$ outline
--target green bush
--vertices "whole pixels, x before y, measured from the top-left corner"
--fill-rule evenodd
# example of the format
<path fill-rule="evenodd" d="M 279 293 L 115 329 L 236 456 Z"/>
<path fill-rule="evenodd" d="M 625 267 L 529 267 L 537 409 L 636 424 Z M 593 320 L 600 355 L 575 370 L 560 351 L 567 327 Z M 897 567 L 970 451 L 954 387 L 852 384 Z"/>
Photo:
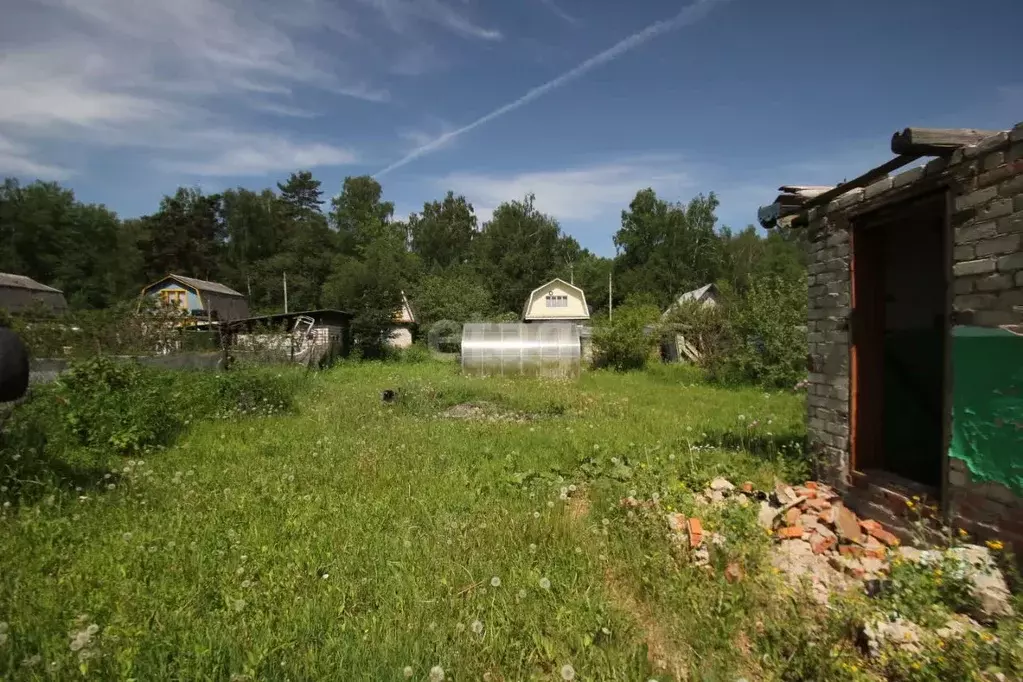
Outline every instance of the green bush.
<path fill-rule="evenodd" d="M 161 382 L 157 373 L 145 371 L 136 364 L 98 357 L 74 363 L 56 384 L 56 397 L 62 405 L 62 421 L 68 433 L 77 444 L 93 449 L 111 449 L 119 454 L 135 454 L 168 442 L 182 424 L 176 406 L 168 398 L 165 382 Z"/>
<path fill-rule="evenodd" d="M 401 350 L 399 358 L 401 362 L 413 364 L 429 361 L 431 358 L 430 349 L 420 343 L 416 343 L 411 346 Z"/>
<path fill-rule="evenodd" d="M 647 327 L 659 318 L 659 311 L 655 306 L 647 304 L 626 304 L 614 311 L 612 320 L 603 319 L 598 322 L 593 334 L 594 356 L 594 365 L 599 368 L 609 368 L 618 371 L 625 371 L 644 368 L 656 341 L 656 336 L 648 331 Z"/>
<path fill-rule="evenodd" d="M 806 319 L 807 301 L 804 279 L 770 277 L 753 281 L 746 294 L 727 303 L 726 341 L 719 354 L 713 358 L 710 369 L 711 377 L 725 384 L 755 384 L 773 388 L 790 388 L 806 375 Z"/>

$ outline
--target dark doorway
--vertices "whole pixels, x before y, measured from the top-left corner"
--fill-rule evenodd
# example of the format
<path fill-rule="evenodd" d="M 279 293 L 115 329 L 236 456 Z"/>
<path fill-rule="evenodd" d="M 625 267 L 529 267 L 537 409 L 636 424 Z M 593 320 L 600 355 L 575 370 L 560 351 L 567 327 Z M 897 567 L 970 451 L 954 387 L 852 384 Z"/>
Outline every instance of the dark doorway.
<path fill-rule="evenodd" d="M 948 259 L 945 194 L 935 194 L 858 218 L 853 227 L 852 416 L 852 468 L 857 471 L 882 470 L 925 485 L 940 489 L 943 456 L 945 412 L 945 353 L 949 335 L 948 306 Z"/>

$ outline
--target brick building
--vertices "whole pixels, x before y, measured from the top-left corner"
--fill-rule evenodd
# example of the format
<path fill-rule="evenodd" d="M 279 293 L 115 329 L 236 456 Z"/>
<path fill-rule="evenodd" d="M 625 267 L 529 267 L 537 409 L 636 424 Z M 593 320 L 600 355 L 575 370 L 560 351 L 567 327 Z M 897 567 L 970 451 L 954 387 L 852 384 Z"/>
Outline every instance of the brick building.
<path fill-rule="evenodd" d="M 784 186 L 775 203 L 759 211 L 763 227 L 806 230 L 808 248 L 809 446 L 823 478 L 842 488 L 851 507 L 903 529 L 924 500 L 936 501 L 948 521 L 984 539 L 1000 538 L 1023 555 L 1023 156 L 1023 122 L 1010 131 L 906 129 L 892 137 L 893 160 L 837 187 Z"/>

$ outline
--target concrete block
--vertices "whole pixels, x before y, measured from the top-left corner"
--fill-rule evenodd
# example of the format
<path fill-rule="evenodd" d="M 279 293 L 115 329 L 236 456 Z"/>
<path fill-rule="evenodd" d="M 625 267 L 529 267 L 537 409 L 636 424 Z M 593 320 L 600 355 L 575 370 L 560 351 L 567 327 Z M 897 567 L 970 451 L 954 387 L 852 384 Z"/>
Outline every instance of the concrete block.
<path fill-rule="evenodd" d="M 1009 133 L 1003 131 L 987 137 L 980 141 L 976 146 L 976 150 L 981 154 L 985 154 L 1001 148 L 1007 145 L 1009 141 Z"/>
<path fill-rule="evenodd" d="M 949 163 L 946 158 L 938 157 L 931 160 L 924 165 L 924 172 L 925 176 L 931 176 L 943 173 L 948 167 Z"/>
<path fill-rule="evenodd" d="M 1023 211 L 1023 192 L 1013 197 L 1013 212 L 1018 212 Z"/>
<path fill-rule="evenodd" d="M 957 277 L 971 275 L 981 275 L 994 272 L 998 269 L 997 262 L 994 258 L 981 259 L 954 263 L 953 274 Z"/>
<path fill-rule="evenodd" d="M 981 258 L 992 255 L 997 255 L 1013 253 L 1020 249 L 1021 235 L 1016 234 L 1012 235 L 1006 235 L 982 240 L 976 243 L 975 248 L 977 257 Z"/>
<path fill-rule="evenodd" d="M 967 295 L 955 296 L 953 300 L 953 309 L 957 311 L 962 311 L 971 310 L 976 311 L 993 309 L 996 305 L 998 298 L 996 294 L 990 293 L 977 293 Z"/>
<path fill-rule="evenodd" d="M 973 208 L 980 206 L 994 199 L 998 196 L 997 188 L 991 187 L 977 190 L 970 193 L 957 197 L 955 201 L 955 207 L 957 211 Z"/>
<path fill-rule="evenodd" d="M 977 220 L 990 220 L 1002 217 L 1011 214 L 1013 211 L 1012 201 L 1007 198 L 990 202 L 989 204 L 977 208 Z M 1001 191 L 1001 185 L 998 189 Z"/>
<path fill-rule="evenodd" d="M 925 171 L 925 166 L 919 166 L 914 168 L 904 171 L 896 175 L 892 178 L 892 186 L 896 188 L 905 186 L 917 181 L 924 177 Z"/>
<path fill-rule="evenodd" d="M 1004 290 L 999 293 L 997 304 L 1000 309 L 1009 310 L 1014 310 L 1015 308 L 1023 306 L 1023 289 L 1014 289 Z"/>
<path fill-rule="evenodd" d="M 1013 129 L 1009 133 L 1009 140 L 1013 143 L 1023 141 L 1023 121 L 1015 125 Z"/>
<path fill-rule="evenodd" d="M 975 284 L 975 278 L 969 277 L 956 277 L 953 282 L 953 292 L 957 295 L 968 294 L 974 291 Z"/>
<path fill-rule="evenodd" d="M 997 224 L 997 230 L 999 234 L 1004 234 L 1023 233 L 1023 212 L 1017 212 L 998 219 Z"/>
<path fill-rule="evenodd" d="M 1019 270 L 1021 271 L 1016 272 L 1014 277 L 1015 285 L 1023 287 L 1023 270 Z"/>
<path fill-rule="evenodd" d="M 965 244 L 967 245 L 955 246 L 953 253 L 954 261 L 963 261 L 974 260 L 976 257 L 976 252 L 974 246 L 969 244 Z"/>
<path fill-rule="evenodd" d="M 886 177 L 867 186 L 864 191 L 864 199 L 868 200 L 880 195 L 890 190 L 893 186 L 893 179 L 890 177 Z"/>
<path fill-rule="evenodd" d="M 1005 153 L 1002 151 L 996 151 L 985 156 L 982 160 L 981 166 L 984 171 L 994 170 L 1005 163 Z"/>
<path fill-rule="evenodd" d="M 1003 256 L 997 259 L 997 270 L 1000 272 L 1013 272 L 1017 270 L 1023 269 L 1023 253 L 1014 253 L 1012 254 Z"/>
<path fill-rule="evenodd" d="M 980 292 L 996 292 L 1013 287 L 1013 277 L 1008 274 L 992 274 L 976 280 L 975 285 L 976 290 Z"/>
<path fill-rule="evenodd" d="M 864 192 L 863 188 L 856 188 L 842 195 L 828 205 L 830 209 L 833 205 L 838 210 L 842 210 L 862 201 Z"/>
<path fill-rule="evenodd" d="M 996 327 L 1006 325 L 1019 324 L 1023 319 L 1023 315 L 1003 310 L 988 310 L 975 312 L 973 319 L 973 324 L 984 327 Z"/>
<path fill-rule="evenodd" d="M 998 186 L 999 195 L 1003 197 L 1014 197 L 1023 193 L 1023 172 L 1016 171 L 1012 177 L 1007 179 Z M 1023 160 L 1015 162 L 1016 164 L 1023 165 Z M 1015 164 L 1012 168 L 1016 168 Z"/>
<path fill-rule="evenodd" d="M 948 479 L 950 486 L 961 487 L 969 484 L 969 480 L 967 476 L 964 472 L 950 469 Z"/>
<path fill-rule="evenodd" d="M 993 221 L 974 223 L 955 229 L 955 244 L 964 244 L 996 236 L 997 232 L 997 223 Z"/>

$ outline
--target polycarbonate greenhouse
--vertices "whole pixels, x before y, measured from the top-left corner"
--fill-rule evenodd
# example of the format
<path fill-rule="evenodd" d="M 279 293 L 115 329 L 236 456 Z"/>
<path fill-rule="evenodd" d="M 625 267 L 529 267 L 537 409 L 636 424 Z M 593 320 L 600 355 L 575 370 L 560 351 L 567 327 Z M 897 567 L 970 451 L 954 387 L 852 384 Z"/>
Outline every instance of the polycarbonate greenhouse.
<path fill-rule="evenodd" d="M 531 376 L 560 377 L 577 377 L 580 371 L 580 337 L 578 324 L 570 323 L 546 323 L 532 324 L 510 323 L 470 323 L 463 326 L 461 356 L 463 374 L 482 376 L 517 374 Z"/>

